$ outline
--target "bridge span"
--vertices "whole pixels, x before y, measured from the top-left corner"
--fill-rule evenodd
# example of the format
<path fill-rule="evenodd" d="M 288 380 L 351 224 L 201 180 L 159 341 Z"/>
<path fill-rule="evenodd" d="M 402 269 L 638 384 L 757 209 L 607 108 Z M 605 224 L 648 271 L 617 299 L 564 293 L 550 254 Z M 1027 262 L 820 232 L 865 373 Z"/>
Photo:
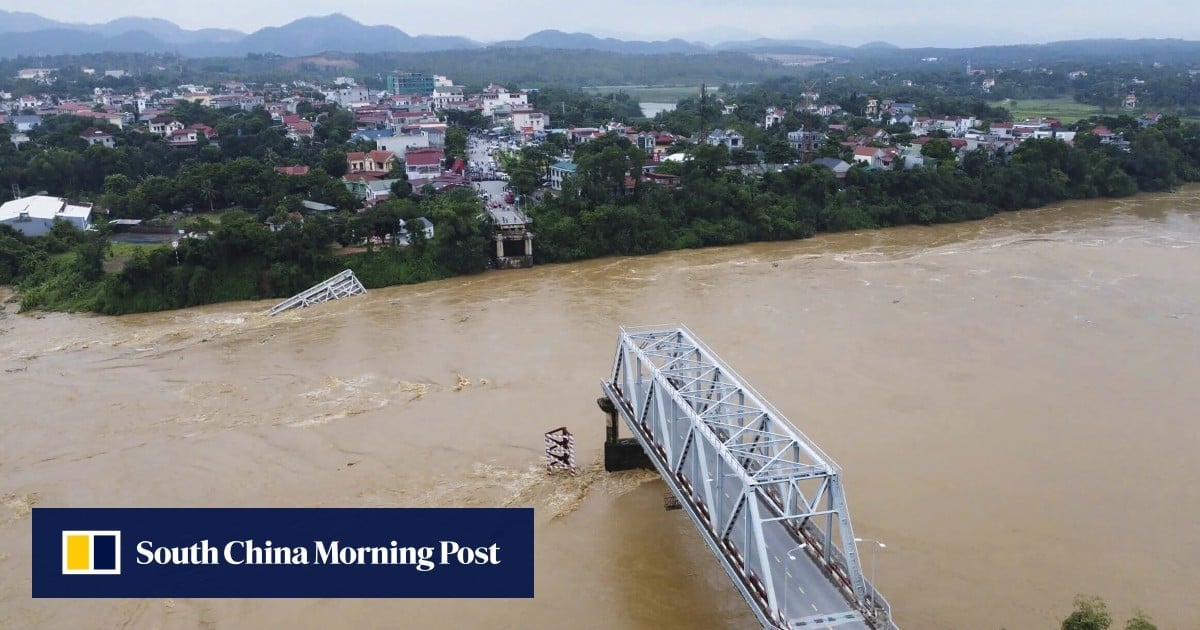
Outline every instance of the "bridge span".
<path fill-rule="evenodd" d="M 838 466 L 684 326 L 642 329 L 621 329 L 610 379 L 602 382 L 603 397 L 598 401 L 609 420 L 605 467 L 610 470 L 649 464 L 656 468 L 765 628 L 793 630 L 817 628 L 896 630 L 889 604 L 863 574 Z M 618 416 L 634 438 L 618 438 Z"/>

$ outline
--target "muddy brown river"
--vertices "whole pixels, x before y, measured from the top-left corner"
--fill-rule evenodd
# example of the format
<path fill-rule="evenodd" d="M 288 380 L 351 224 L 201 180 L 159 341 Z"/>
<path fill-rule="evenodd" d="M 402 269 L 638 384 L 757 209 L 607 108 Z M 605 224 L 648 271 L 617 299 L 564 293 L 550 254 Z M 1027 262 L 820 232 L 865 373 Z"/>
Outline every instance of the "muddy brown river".
<path fill-rule="evenodd" d="M 1200 628 L 1200 455 L 1200 187 L 1176 193 L 1083 203 L 1010 214 L 975 223 L 832 235 L 806 240 L 552 266 L 371 291 L 368 295 L 266 317 L 270 303 L 241 303 L 117 318 L 61 314 L 17 315 L 8 303 L 0 332 L 0 628 L 434 628 L 713 629 L 757 627 L 754 618 L 683 512 L 663 509 L 664 485 L 650 472 L 607 474 L 602 471 L 603 416 L 594 403 L 612 364 L 618 325 L 686 324 L 842 466 L 856 534 L 885 541 L 887 550 L 861 554 L 905 629 L 1056 628 L 1078 591 L 1103 595 L 1121 624 L 1138 604 L 1164 629 Z M 531 506 L 537 509 L 537 597 L 532 600 L 32 600 L 30 506 Z M 547 477 L 542 470 L 543 432 L 565 424 L 575 433 L 583 471 L 577 478 Z"/>

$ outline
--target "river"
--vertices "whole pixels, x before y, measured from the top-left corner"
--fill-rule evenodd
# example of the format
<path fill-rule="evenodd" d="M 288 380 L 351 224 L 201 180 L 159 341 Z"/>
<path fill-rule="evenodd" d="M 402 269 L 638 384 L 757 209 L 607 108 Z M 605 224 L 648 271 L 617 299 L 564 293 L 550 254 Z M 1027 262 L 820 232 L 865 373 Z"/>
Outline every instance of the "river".
<path fill-rule="evenodd" d="M 1200 610 L 1191 599 L 1200 580 L 1200 424 L 1200 186 L 1176 193 L 1077 203 L 962 224 L 829 235 L 807 240 L 545 266 L 384 290 L 266 318 L 267 303 L 240 303 L 116 318 L 61 314 L 0 316 L 0 626 L 18 628 L 371 627 L 673 629 L 754 627 L 753 616 L 682 512 L 663 510 L 664 485 L 651 472 L 605 473 L 601 469 L 603 418 L 594 401 L 611 367 L 618 325 L 685 323 L 841 465 L 857 536 L 886 541 L 887 549 L 862 556 L 904 628 L 1056 628 L 1076 592 L 1100 593 L 1121 623 L 1140 604 L 1162 628 L 1200 628 Z M 31 600 L 29 507 L 34 506 L 532 506 L 537 508 L 537 598 L 518 601 L 288 600 Z M 578 477 L 548 477 L 541 471 L 543 432 L 565 424 L 574 432 L 584 470 Z"/>

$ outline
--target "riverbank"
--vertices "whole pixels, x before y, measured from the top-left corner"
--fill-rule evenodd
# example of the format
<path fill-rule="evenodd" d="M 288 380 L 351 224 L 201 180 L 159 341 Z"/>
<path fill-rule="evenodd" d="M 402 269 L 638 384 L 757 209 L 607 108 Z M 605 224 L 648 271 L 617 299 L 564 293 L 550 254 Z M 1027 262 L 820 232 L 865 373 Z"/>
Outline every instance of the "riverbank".
<path fill-rule="evenodd" d="M 57 270 L 50 282 L 33 288 L 38 292 L 38 308 L 24 308 L 28 303 L 19 287 L 0 286 L 0 293 L 9 313 L 66 312 L 105 312 L 96 302 L 104 292 L 105 285 L 119 283 L 131 260 L 140 265 L 156 257 L 161 264 L 175 260 L 171 245 L 113 243 L 103 266 L 104 274 L 94 283 L 63 282 L 77 260 L 71 253 L 57 255 Z M 367 251 L 338 251 L 328 264 L 308 275 L 312 285 L 345 269 L 353 270 L 368 290 L 454 278 L 454 274 L 440 273 L 409 248 L 382 247 Z M 272 302 L 287 298 L 311 284 L 293 282 L 289 291 L 262 295 L 263 286 L 272 271 L 269 267 L 252 260 L 217 271 L 221 274 L 219 298 L 165 309 L 161 307 L 172 292 L 195 287 L 196 275 L 184 282 L 170 281 L 159 283 L 154 294 L 129 295 L 124 303 L 109 315 L 161 311 L 227 302 L 256 301 Z M 842 230 L 837 232 L 824 232 L 792 240 L 799 241 L 854 230 Z M 159 267 L 163 274 L 175 274 L 179 268 L 175 266 Z M 543 263 L 539 266 L 577 263 L 594 257 L 562 262 Z M 671 248 L 704 251 L 728 246 Z M 994 215 L 989 215 L 953 223 L 971 223 L 986 220 Z M 906 226 L 884 226 L 867 231 L 882 231 L 898 229 Z M 483 273 L 521 273 L 514 271 L 490 269 Z M 1035 212 L 1045 208 L 1030 208 L 1014 212 Z M 1187 185 L 1181 189 L 1200 189 L 1200 185 Z M 1162 193 L 1138 193 L 1132 199 L 1142 196 Z"/>

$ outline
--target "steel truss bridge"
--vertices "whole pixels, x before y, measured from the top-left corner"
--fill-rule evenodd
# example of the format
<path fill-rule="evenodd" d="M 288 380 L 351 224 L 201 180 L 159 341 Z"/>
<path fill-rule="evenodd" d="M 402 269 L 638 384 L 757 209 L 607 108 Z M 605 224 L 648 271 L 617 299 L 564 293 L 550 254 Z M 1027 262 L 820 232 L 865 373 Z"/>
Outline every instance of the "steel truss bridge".
<path fill-rule="evenodd" d="M 821 628 L 895 630 L 889 605 L 863 574 L 838 466 L 685 327 L 621 330 L 610 380 L 602 382 L 601 407 L 610 413 L 610 441 L 615 439 L 617 413 L 621 417 L 750 606 L 764 628 L 786 629 Z"/>

